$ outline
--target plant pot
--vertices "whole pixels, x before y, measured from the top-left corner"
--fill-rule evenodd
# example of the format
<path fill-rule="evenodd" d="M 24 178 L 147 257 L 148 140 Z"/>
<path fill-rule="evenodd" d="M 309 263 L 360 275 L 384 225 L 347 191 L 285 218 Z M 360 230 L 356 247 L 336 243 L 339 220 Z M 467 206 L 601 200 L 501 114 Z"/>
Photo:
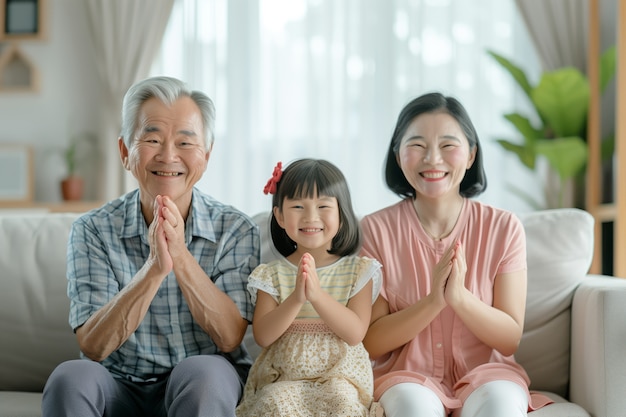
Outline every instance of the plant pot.
<path fill-rule="evenodd" d="M 66 178 L 61 181 L 61 189 L 63 200 L 68 201 L 72 201 L 81 200 L 83 195 L 84 183 L 83 178 L 76 176 L 71 176 Z"/>

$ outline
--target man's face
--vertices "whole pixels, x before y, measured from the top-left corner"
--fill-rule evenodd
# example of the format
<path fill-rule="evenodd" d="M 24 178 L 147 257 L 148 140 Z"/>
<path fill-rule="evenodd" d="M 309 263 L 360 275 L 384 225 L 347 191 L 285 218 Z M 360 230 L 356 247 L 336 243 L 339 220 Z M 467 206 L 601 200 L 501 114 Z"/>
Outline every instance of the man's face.
<path fill-rule="evenodd" d="M 136 130 L 129 150 L 121 143 L 120 150 L 125 168 L 129 170 L 138 181 L 141 192 L 142 203 L 151 205 L 157 195 L 169 196 L 181 207 L 190 204 L 193 186 L 198 182 L 206 169 L 210 153 L 205 146 L 204 129 L 200 110 L 190 97 L 182 97 L 168 107 L 158 99 L 153 97 L 144 102 L 139 112 Z"/>

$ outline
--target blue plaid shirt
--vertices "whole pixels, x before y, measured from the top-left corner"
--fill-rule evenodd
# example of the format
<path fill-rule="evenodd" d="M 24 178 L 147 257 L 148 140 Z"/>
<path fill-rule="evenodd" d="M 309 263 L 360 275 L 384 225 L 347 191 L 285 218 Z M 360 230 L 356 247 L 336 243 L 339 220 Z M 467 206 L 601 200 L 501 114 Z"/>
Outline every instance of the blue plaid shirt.
<path fill-rule="evenodd" d="M 90 316 L 113 298 L 122 288 L 126 286 L 149 257 L 148 228 L 141 211 L 139 191 L 135 190 L 123 196 L 79 217 L 72 226 L 68 243 L 67 272 L 70 303 L 69 324 L 75 329 L 83 324 Z M 191 210 L 185 225 L 185 237 L 189 250 L 215 284 L 235 302 L 245 320 L 252 321 L 253 309 L 247 287 L 248 276 L 259 263 L 260 249 L 259 230 L 253 221 L 243 213 L 194 189 Z M 147 380 L 168 374 L 177 363 L 189 356 L 203 354 L 221 354 L 212 340 L 193 319 L 172 271 L 163 282 L 139 327 L 121 347 L 101 363 L 118 377 Z M 251 358 L 243 346 L 225 355 L 237 368 L 241 375 L 245 375 L 251 363 Z"/>

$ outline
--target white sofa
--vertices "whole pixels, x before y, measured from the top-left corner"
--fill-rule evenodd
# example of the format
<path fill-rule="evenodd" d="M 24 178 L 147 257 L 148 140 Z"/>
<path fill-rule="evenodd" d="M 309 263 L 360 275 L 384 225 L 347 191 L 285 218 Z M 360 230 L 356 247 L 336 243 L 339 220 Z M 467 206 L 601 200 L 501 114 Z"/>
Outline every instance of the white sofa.
<path fill-rule="evenodd" d="M 517 357 L 527 370 L 532 380 L 532 388 L 549 392 L 558 402 L 533 413 L 532 417 L 617 417 L 626 416 L 626 361 L 623 356 L 626 343 L 626 280 L 588 275 L 593 243 L 593 218 L 588 214 L 575 208 L 520 214 L 525 227 L 528 246 L 529 283 L 525 333 Z M 66 294 L 65 262 L 67 235 L 76 214 L 42 214 L 4 215 L 0 212 L 0 353 L 0 417 L 40 417 L 41 391 L 50 372 L 61 361 L 78 357 L 78 346 L 68 323 L 69 303 Z M 263 237 L 262 258 L 272 257 L 267 232 L 266 216 L 258 216 Z"/>

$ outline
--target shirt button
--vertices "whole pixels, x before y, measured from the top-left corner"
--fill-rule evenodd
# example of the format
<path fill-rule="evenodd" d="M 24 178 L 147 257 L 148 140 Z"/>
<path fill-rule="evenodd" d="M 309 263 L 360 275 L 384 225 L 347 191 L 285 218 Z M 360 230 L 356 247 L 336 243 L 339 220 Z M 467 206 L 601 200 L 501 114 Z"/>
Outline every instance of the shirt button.
<path fill-rule="evenodd" d="M 437 343 L 436 346 L 438 349 L 442 348 L 442 343 Z"/>

